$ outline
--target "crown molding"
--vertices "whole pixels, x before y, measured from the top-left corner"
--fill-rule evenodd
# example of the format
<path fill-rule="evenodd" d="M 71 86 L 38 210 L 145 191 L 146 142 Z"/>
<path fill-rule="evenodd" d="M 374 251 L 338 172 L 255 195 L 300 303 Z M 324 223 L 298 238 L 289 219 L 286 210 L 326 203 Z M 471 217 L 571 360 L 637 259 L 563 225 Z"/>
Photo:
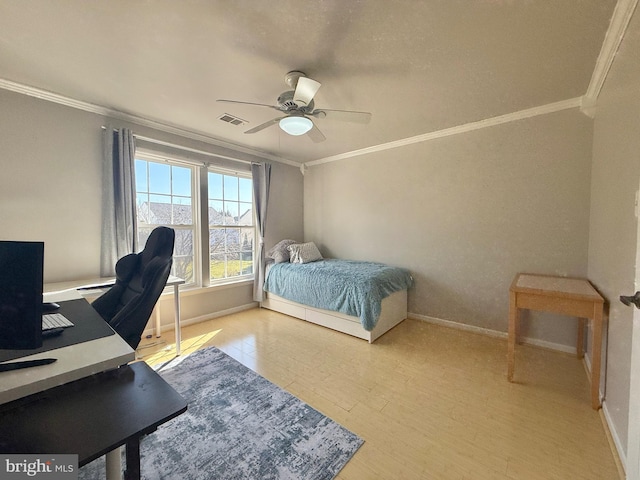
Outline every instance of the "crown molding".
<path fill-rule="evenodd" d="M 110 115 L 111 110 L 101 106 L 77 100 L 51 92 L 4 79 L 0 79 L 0 88 L 6 90 L 55 103 L 77 109 L 101 115 Z"/>
<path fill-rule="evenodd" d="M 482 120 L 440 130 L 387 143 L 365 148 L 304 163 L 307 167 L 336 161 L 363 155 L 401 147 L 445 137 L 490 127 L 506 123 L 569 109 L 581 107 L 583 102 L 582 97 L 579 97 L 570 99 L 507 114 Z"/>
<path fill-rule="evenodd" d="M 597 99 L 595 98 L 587 97 L 586 95 L 582 97 L 582 102 L 580 107 L 580 111 L 585 115 L 592 119 L 595 119 Z"/>
<path fill-rule="evenodd" d="M 7 90 L 84 111 L 132 123 L 193 140 L 251 155 L 296 167 L 300 166 L 299 162 L 276 156 L 263 152 L 220 140 L 202 133 L 191 131 L 169 124 L 164 123 L 130 114 L 117 110 L 78 100 L 48 91 L 0 78 L 0 89 Z"/>
<path fill-rule="evenodd" d="M 591 80 L 585 95 L 585 104 L 591 107 L 595 105 L 619 47 L 626 32 L 629 23 L 637 6 L 638 0 L 618 0 L 616 5 L 597 60 Z M 589 115 L 588 111 L 584 113 Z"/>

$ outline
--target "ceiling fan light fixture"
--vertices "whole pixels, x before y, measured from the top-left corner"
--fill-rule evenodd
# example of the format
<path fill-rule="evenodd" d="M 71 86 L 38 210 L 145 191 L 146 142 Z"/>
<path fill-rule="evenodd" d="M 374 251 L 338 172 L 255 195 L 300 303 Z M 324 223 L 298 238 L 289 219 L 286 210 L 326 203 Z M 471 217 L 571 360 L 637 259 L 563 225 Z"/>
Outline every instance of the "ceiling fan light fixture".
<path fill-rule="evenodd" d="M 313 123 L 310 119 L 303 116 L 289 116 L 283 118 L 279 121 L 279 125 L 281 129 L 290 135 L 297 136 L 305 134 L 313 128 Z"/>

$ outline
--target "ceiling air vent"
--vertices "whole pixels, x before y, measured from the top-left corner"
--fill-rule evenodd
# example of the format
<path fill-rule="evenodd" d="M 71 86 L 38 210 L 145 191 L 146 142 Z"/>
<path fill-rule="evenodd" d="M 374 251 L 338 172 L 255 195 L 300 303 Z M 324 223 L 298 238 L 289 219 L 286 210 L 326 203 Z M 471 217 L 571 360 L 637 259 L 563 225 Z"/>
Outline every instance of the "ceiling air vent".
<path fill-rule="evenodd" d="M 225 113 L 218 118 L 223 121 L 231 124 L 236 126 L 241 125 L 248 123 L 248 122 L 235 116 L 231 115 L 227 113 Z"/>

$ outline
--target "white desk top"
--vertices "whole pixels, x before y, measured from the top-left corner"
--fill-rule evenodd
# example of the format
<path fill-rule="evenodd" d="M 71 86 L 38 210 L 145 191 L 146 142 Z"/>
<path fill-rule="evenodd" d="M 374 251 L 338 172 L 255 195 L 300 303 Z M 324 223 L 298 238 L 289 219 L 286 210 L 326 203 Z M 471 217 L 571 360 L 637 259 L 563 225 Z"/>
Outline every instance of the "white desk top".
<path fill-rule="evenodd" d="M 28 395 L 104 371 L 116 368 L 135 359 L 135 352 L 119 335 L 116 334 L 86 342 L 19 358 L 11 361 L 19 361 L 43 358 L 56 358 L 57 361 L 49 365 L 35 367 L 5 372 L 0 372 L 0 405 Z M 62 301 L 82 298 L 75 289 L 71 289 L 44 295 L 44 301 Z"/>
<path fill-rule="evenodd" d="M 97 277 L 93 278 L 83 279 L 63 282 L 44 284 L 44 291 L 47 293 L 58 293 L 70 291 L 74 291 L 77 289 L 87 289 L 87 293 L 93 291 L 94 295 L 96 290 L 106 289 L 115 283 L 115 278 L 111 277 Z M 165 286 L 172 286 L 184 284 L 185 280 L 181 278 L 173 276 L 169 276 Z M 75 298 L 80 298 L 76 296 Z"/>

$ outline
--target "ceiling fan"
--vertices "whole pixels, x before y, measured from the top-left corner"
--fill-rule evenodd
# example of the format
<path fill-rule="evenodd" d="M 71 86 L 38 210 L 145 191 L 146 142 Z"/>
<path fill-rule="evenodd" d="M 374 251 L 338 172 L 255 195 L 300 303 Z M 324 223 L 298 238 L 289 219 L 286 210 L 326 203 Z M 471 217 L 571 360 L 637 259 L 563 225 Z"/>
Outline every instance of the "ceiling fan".
<path fill-rule="evenodd" d="M 327 117 L 339 120 L 363 124 L 369 123 L 372 115 L 368 112 L 322 109 L 316 109 L 313 98 L 321 86 L 319 82 L 307 77 L 302 71 L 291 71 L 285 75 L 285 82 L 292 90 L 282 93 L 277 100 L 277 105 L 271 105 L 233 100 L 220 99 L 216 100 L 220 102 L 251 105 L 270 108 L 283 112 L 284 116 L 277 117 L 253 128 L 244 132 L 246 134 L 252 134 L 263 130 L 277 123 L 284 132 L 295 136 L 307 134 L 311 140 L 317 143 L 327 139 L 310 117 L 318 119 Z"/>

